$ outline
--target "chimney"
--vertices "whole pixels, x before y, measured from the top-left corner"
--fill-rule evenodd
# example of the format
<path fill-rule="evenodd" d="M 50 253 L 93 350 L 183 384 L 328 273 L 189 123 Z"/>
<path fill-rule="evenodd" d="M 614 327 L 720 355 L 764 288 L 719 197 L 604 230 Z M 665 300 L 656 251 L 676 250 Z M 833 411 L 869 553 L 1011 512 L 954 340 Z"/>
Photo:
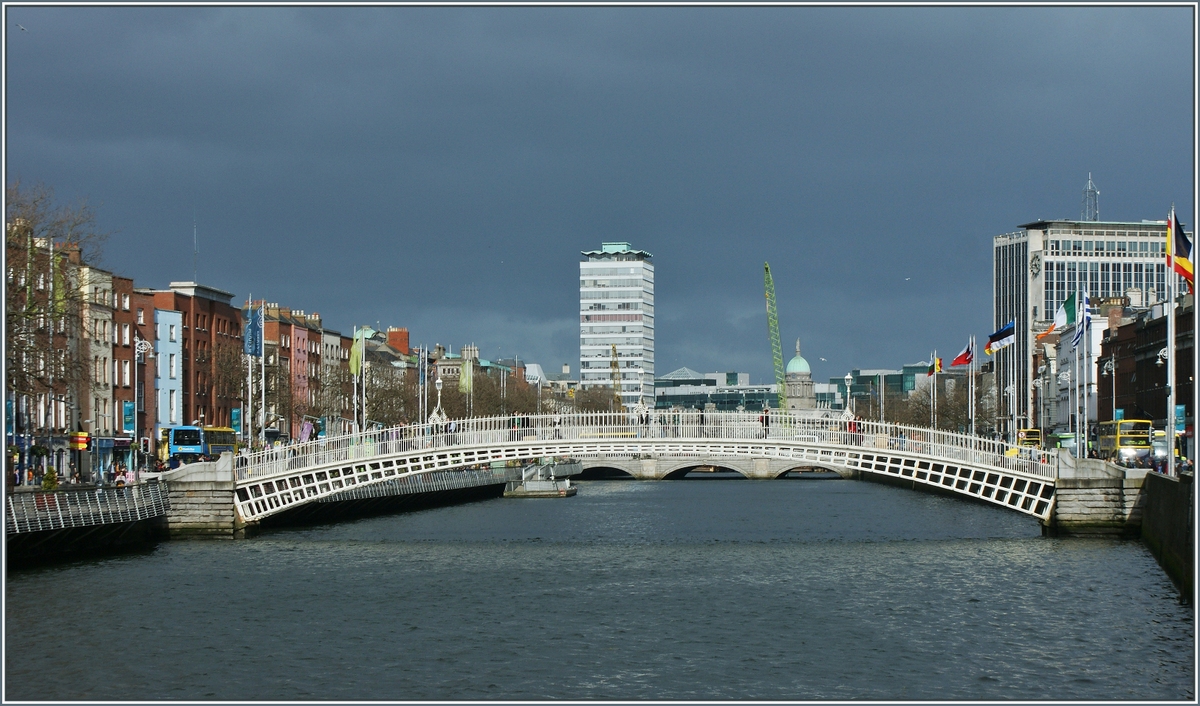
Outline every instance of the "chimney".
<path fill-rule="evenodd" d="M 409 332 L 407 328 L 403 328 L 389 327 L 387 331 L 387 344 L 407 356 L 410 352 L 409 345 Z"/>

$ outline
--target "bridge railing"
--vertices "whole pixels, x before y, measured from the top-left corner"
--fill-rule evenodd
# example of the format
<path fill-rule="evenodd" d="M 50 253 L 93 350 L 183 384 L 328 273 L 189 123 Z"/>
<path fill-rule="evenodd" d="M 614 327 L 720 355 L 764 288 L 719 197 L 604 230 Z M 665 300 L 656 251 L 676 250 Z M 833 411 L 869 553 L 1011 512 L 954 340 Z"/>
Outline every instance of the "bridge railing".
<path fill-rule="evenodd" d="M 237 459 L 236 472 L 239 480 L 271 476 L 339 462 L 414 451 L 452 447 L 474 447 L 530 441 L 635 442 L 641 440 L 717 443 L 724 441 L 787 441 L 869 449 L 906 451 L 949 461 L 957 461 L 1053 478 L 1057 476 L 1057 456 L 1038 449 L 1016 447 L 1001 441 L 927 428 L 836 418 L 809 418 L 775 410 L 765 417 L 754 413 L 653 410 L 646 413 L 581 413 L 565 415 L 523 415 L 455 420 L 448 423 L 398 426 L 356 434 L 339 435 L 254 453 Z"/>
<path fill-rule="evenodd" d="M 169 497 L 165 487 L 155 480 L 117 488 L 109 487 L 78 489 L 66 489 L 48 492 L 10 492 L 7 497 L 6 530 L 8 534 L 139 521 L 166 514 L 170 508 Z"/>

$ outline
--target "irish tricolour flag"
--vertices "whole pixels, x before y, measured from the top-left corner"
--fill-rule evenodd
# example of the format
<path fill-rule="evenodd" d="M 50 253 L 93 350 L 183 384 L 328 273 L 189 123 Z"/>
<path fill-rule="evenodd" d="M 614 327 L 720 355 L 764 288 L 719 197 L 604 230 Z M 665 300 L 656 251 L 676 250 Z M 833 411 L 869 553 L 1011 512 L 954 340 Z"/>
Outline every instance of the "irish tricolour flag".
<path fill-rule="evenodd" d="M 1040 340 L 1056 330 L 1059 331 L 1067 326 L 1075 323 L 1076 316 L 1075 293 L 1072 293 L 1058 309 L 1051 325 L 1046 331 L 1037 335 L 1036 339 Z"/>

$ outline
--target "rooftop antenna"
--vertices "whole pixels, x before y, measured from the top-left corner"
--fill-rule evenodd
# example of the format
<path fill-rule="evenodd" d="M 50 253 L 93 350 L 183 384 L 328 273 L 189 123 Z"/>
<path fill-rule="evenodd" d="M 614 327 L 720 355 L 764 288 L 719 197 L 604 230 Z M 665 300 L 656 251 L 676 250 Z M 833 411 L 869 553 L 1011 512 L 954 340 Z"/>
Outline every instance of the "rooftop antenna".
<path fill-rule="evenodd" d="M 1099 211 L 1098 200 L 1099 192 L 1092 180 L 1091 174 L 1089 171 L 1088 181 L 1083 193 L 1083 198 L 1081 210 L 1081 221 L 1086 221 L 1095 222 L 1099 221 Z"/>
<path fill-rule="evenodd" d="M 193 222 L 193 244 L 194 248 L 193 255 L 193 283 L 198 283 L 197 276 L 198 239 L 196 212 L 194 207 Z"/>

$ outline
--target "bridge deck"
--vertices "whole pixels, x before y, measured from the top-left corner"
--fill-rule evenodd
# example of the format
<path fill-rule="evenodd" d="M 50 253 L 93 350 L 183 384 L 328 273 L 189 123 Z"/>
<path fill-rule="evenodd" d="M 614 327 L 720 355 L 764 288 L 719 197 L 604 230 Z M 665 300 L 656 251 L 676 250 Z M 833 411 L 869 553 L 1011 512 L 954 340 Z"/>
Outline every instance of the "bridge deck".
<path fill-rule="evenodd" d="M 351 487 L 384 482 L 409 474 L 479 467 L 495 461 L 519 461 L 542 457 L 603 458 L 706 457 L 761 458 L 893 475 L 992 502 L 1044 519 L 1051 509 L 1058 458 L 1036 449 L 1022 449 L 991 440 L 934 430 L 837 419 L 810 419 L 775 413 L 765 425 L 756 416 L 742 413 L 668 413 L 637 416 L 626 414 L 590 414 L 472 419 L 445 425 L 417 425 L 324 439 L 241 457 L 236 472 L 238 510 L 247 521 L 271 515 L 297 503 L 314 501 Z"/>

